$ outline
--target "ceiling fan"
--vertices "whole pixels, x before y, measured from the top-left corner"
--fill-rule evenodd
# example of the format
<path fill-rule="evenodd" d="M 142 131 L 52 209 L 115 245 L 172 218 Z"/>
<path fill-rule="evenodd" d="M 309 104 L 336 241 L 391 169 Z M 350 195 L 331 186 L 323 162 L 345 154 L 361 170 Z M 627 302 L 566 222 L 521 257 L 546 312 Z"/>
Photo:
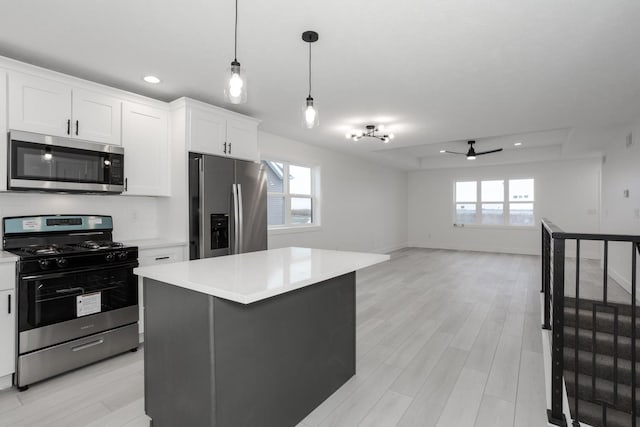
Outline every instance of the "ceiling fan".
<path fill-rule="evenodd" d="M 475 141 L 472 140 L 468 141 L 469 146 L 469 150 L 465 153 L 449 151 L 445 150 L 443 152 L 451 154 L 459 154 L 464 155 L 466 156 L 468 160 L 473 160 L 477 157 L 476 156 L 494 153 L 499 152 L 503 150 L 503 148 L 501 148 L 493 150 L 481 152 L 476 152 L 474 148 Z"/>

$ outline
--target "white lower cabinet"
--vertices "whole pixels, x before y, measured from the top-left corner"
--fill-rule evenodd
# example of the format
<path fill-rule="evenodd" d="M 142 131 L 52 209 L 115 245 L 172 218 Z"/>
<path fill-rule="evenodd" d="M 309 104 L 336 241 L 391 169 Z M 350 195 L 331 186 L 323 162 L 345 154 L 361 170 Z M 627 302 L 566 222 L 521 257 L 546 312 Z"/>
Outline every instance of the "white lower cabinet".
<path fill-rule="evenodd" d="M 15 263 L 2 263 L 0 266 L 0 364 L 0 381 L 4 377 L 9 376 L 15 372 L 15 349 L 16 333 L 15 320 L 16 316 L 15 267 Z M 7 384 L 10 385 L 10 376 Z M 0 382 L 0 389 L 2 385 Z"/>
<path fill-rule="evenodd" d="M 140 267 L 160 264 L 165 263 L 170 263 L 184 261 L 185 257 L 184 255 L 185 247 L 183 246 L 173 246 L 171 247 L 148 249 L 140 249 L 138 259 Z M 143 335 L 144 329 L 144 308 L 143 285 L 143 280 L 140 276 L 138 279 L 139 322 L 139 333 Z"/>

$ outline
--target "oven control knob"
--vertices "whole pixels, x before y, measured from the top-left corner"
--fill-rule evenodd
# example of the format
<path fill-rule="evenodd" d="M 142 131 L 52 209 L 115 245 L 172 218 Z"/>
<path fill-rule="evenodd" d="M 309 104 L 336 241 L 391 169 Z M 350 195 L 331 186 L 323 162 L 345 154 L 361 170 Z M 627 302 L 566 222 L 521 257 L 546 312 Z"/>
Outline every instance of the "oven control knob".
<path fill-rule="evenodd" d="M 115 254 L 113 253 L 107 253 L 105 256 L 105 260 L 108 262 L 113 262 L 115 259 Z"/>
<path fill-rule="evenodd" d="M 128 255 L 127 252 L 123 252 L 125 251 L 117 253 L 117 256 L 119 260 L 126 260 Z"/>
<path fill-rule="evenodd" d="M 50 260 L 48 259 L 42 259 L 38 260 L 39 265 L 42 270 L 46 270 L 50 268 Z"/>
<path fill-rule="evenodd" d="M 68 262 L 68 260 L 64 258 L 58 258 L 56 261 L 57 266 L 61 268 L 63 268 L 67 266 Z"/>

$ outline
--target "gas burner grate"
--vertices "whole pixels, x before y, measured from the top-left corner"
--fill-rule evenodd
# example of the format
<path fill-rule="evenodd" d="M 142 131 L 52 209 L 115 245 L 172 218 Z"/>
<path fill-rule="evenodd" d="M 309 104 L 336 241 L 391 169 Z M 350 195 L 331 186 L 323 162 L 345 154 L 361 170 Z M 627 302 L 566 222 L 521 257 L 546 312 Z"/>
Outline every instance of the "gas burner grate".
<path fill-rule="evenodd" d="M 87 240 L 76 245 L 82 248 L 94 250 L 101 249 L 107 249 L 120 248 L 125 246 L 121 243 L 109 241 L 95 241 Z"/>
<path fill-rule="evenodd" d="M 28 253 L 34 255 L 53 255 L 58 254 L 62 252 L 60 248 L 54 244 L 49 246 L 37 246 L 25 248 L 23 250 Z"/>

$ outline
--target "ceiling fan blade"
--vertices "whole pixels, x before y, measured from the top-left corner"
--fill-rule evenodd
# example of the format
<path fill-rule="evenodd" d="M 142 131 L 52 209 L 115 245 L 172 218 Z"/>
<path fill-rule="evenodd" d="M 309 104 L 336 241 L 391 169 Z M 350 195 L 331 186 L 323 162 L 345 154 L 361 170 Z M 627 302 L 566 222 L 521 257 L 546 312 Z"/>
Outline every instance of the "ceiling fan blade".
<path fill-rule="evenodd" d="M 456 152 L 450 151 L 445 150 L 445 153 L 454 154 L 467 155 L 467 153 Z"/>
<path fill-rule="evenodd" d="M 499 152 L 504 150 L 501 148 L 499 149 L 498 149 L 482 152 L 476 152 L 475 155 L 482 155 L 487 154 Z"/>

